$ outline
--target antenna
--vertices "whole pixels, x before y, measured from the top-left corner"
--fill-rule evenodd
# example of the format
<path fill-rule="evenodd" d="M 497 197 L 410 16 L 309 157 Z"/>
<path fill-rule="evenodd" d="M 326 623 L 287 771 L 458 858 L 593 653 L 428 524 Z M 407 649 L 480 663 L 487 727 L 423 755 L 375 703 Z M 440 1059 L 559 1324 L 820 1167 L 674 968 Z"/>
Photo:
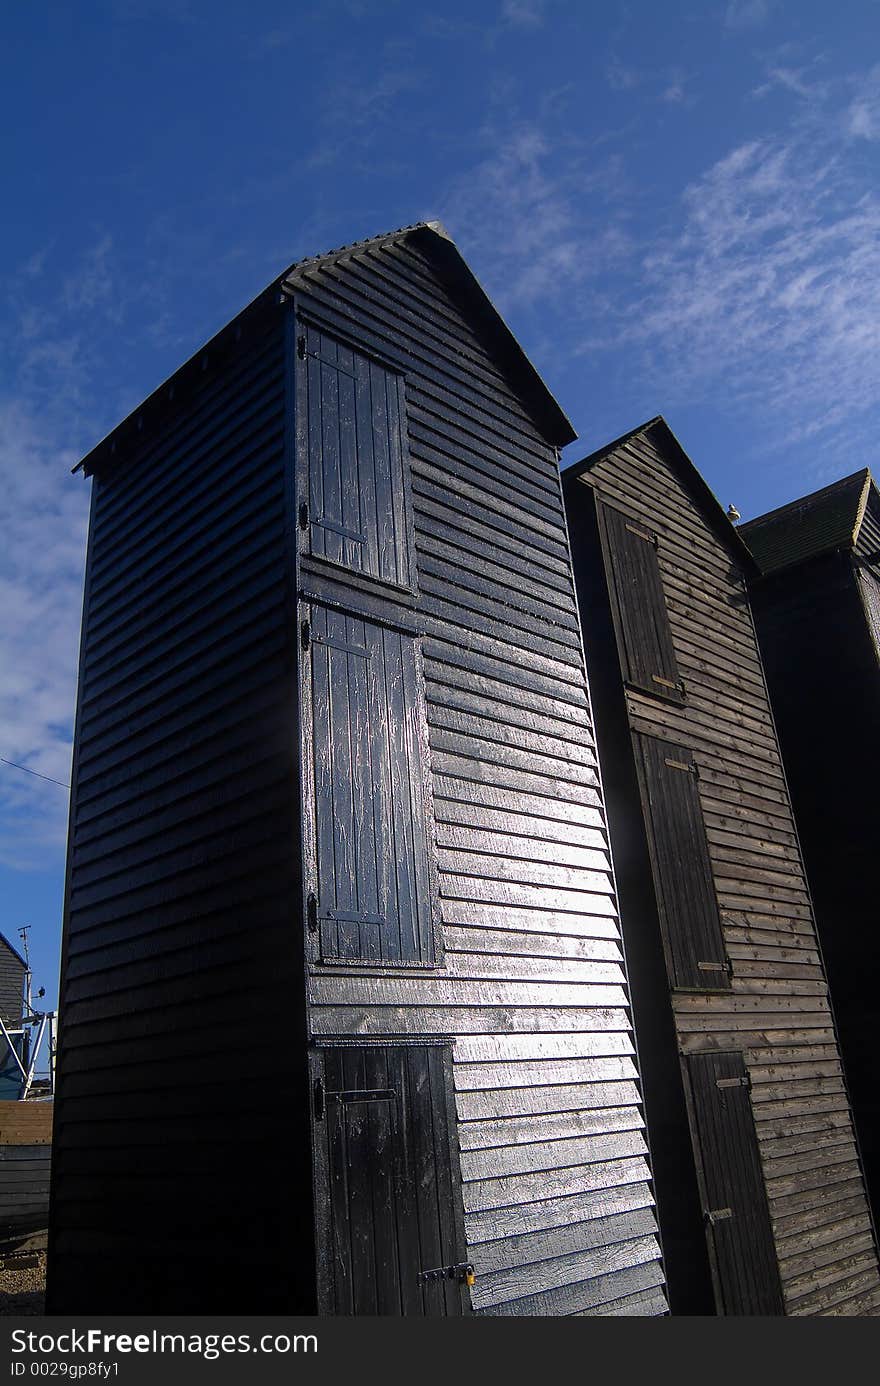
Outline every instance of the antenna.
<path fill-rule="evenodd" d="M 32 975 L 30 966 L 29 955 L 28 937 L 31 925 L 19 927 L 18 934 L 22 941 L 24 957 L 26 966 L 25 977 L 25 1002 L 27 1015 L 32 1013 Z"/>

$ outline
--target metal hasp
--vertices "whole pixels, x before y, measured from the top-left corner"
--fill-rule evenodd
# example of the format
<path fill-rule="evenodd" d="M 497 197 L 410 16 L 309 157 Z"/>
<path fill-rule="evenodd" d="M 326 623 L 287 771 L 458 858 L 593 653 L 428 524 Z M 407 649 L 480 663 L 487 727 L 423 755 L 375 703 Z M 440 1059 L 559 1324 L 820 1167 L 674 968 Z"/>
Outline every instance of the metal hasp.
<path fill-rule="evenodd" d="M 418 1281 L 422 1284 L 448 1279 L 467 1286 L 474 1286 L 476 1279 L 476 1274 L 472 1263 L 461 1263 L 456 1265 L 423 1271 L 419 1274 Z"/>

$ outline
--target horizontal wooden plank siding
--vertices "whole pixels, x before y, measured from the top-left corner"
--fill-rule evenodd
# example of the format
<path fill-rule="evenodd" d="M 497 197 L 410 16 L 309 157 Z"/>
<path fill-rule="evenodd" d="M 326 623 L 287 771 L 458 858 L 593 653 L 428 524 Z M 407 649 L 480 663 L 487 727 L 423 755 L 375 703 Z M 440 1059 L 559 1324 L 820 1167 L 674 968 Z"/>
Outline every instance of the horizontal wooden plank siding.
<path fill-rule="evenodd" d="M 245 1296 L 252 1311 L 288 1307 L 295 1273 L 288 1247 L 296 1212 L 289 1168 L 297 1168 L 290 1019 L 279 1011 L 301 987 L 291 946 L 297 817 L 292 733 L 294 673 L 287 565 L 285 456 L 287 399 L 282 309 L 278 307 L 214 368 L 213 358 L 160 426 L 94 486 L 80 685 L 57 1083 L 50 1298 L 70 1311 L 243 1307 L 233 1287 L 247 1263 L 262 1264 L 264 1285 Z M 259 1137 L 260 1175 L 239 1198 L 229 1175 Z M 267 1109 L 266 1086 L 279 1094 Z M 252 1082 L 258 1061 L 262 1093 Z"/>
<path fill-rule="evenodd" d="M 658 1313 L 665 1311 L 624 969 L 555 456 L 424 253 L 410 244 L 393 244 L 323 263 L 292 281 L 296 300 L 325 325 L 404 365 L 418 590 L 411 623 L 418 632 L 432 775 L 433 839 L 443 953 L 438 966 L 417 976 L 315 967 L 310 981 L 311 1028 L 319 1036 L 452 1036 L 467 1252 L 476 1269 L 473 1310 L 485 1314 Z M 302 560 L 302 590 L 349 602 L 360 600 L 313 561 Z"/>
<path fill-rule="evenodd" d="M 740 561 L 721 539 L 658 430 L 648 426 L 596 458 L 579 482 L 636 524 L 648 524 L 660 536 L 657 553 L 677 665 L 686 691 L 683 705 L 629 688 L 623 696 L 630 731 L 689 748 L 698 769 L 697 785 L 730 975 L 729 989 L 710 992 L 672 991 L 678 1047 L 684 1055 L 741 1052 L 749 1075 L 758 1145 L 771 1214 L 786 1313 L 877 1313 L 871 1294 L 880 1287 L 875 1249 L 865 1240 L 867 1212 L 815 926 Z M 844 1192 L 839 1202 L 831 1191 L 839 1185 Z"/>
<path fill-rule="evenodd" d="M 0 1142 L 0 1240 L 43 1229 L 48 1226 L 49 1190 L 52 1153 L 51 1143 L 37 1140 L 30 1144 L 23 1140 L 14 1140 L 10 1143 Z"/>

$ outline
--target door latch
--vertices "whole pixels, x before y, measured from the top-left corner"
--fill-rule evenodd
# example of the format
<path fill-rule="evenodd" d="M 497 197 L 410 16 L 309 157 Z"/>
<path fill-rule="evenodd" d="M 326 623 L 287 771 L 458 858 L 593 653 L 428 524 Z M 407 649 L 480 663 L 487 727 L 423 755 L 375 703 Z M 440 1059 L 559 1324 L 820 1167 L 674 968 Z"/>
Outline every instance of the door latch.
<path fill-rule="evenodd" d="M 444 1280 L 452 1280 L 469 1287 L 475 1285 L 476 1275 L 473 1263 L 458 1263 L 460 1264 L 420 1272 L 418 1279 L 420 1284 L 432 1283 Z"/>

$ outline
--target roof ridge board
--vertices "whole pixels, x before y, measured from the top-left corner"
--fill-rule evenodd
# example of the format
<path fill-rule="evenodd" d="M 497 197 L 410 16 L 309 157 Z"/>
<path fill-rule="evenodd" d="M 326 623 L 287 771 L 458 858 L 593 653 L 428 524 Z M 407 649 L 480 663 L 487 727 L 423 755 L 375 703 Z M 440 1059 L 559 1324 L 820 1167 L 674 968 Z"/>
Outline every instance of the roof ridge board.
<path fill-rule="evenodd" d="M 312 268 L 318 267 L 321 262 L 334 259 L 349 258 L 366 250 L 400 238 L 413 232 L 427 228 L 449 237 L 445 230 L 439 231 L 442 223 L 436 222 L 419 221 L 402 227 L 353 242 L 313 255 L 295 261 L 277 277 L 282 286 L 293 276 L 308 272 Z"/>
<path fill-rule="evenodd" d="M 803 496 L 795 499 L 742 523 L 742 530 L 773 522 L 787 514 L 801 508 L 813 508 L 815 503 L 831 497 L 832 493 L 843 490 L 861 477 L 870 479 L 869 468 L 862 468 L 857 471 Z"/>
<path fill-rule="evenodd" d="M 866 510 L 873 483 L 870 470 L 866 467 L 864 484 L 860 495 L 851 538 L 852 547 L 855 548 Z"/>

